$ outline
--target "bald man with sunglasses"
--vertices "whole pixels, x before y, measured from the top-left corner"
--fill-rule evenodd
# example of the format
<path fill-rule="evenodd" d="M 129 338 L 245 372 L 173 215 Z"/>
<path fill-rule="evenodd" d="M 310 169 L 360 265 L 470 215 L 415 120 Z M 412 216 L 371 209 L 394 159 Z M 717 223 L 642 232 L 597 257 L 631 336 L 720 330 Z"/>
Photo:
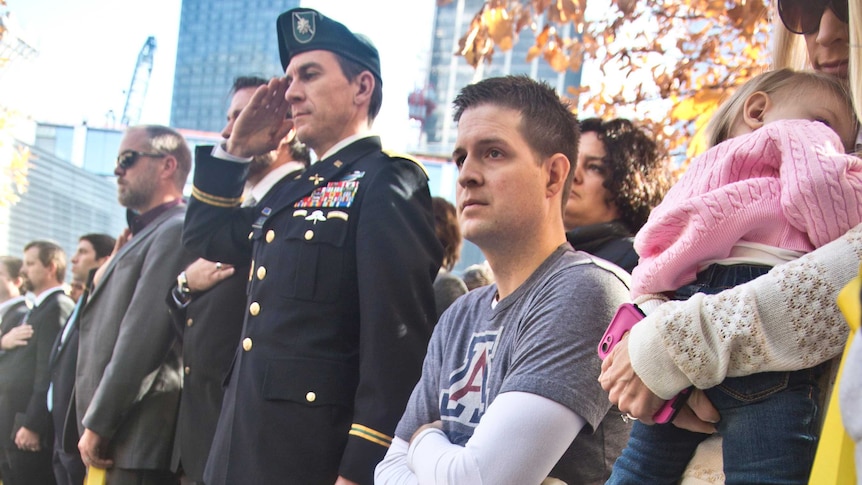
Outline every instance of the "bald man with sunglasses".
<path fill-rule="evenodd" d="M 107 482 L 113 484 L 179 483 L 170 469 L 173 433 L 182 380 L 181 357 L 175 331 L 164 303 L 164 295 L 176 276 L 192 259 L 180 246 L 185 206 L 182 200 L 182 190 L 191 167 L 191 153 L 181 134 L 167 127 L 149 125 L 128 128 L 121 143 L 116 170 L 119 203 L 127 209 L 130 236 L 103 267 L 98 281 L 81 313 L 79 324 L 80 339 L 75 381 L 77 421 L 81 437 L 77 445 L 85 466 L 107 468 Z"/>

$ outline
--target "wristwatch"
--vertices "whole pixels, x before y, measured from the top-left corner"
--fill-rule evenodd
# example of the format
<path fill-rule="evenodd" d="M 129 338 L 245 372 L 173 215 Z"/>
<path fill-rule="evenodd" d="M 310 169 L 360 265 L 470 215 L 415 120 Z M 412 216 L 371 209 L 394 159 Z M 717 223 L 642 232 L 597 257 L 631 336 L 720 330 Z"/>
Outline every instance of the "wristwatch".
<path fill-rule="evenodd" d="M 178 308 L 185 308 L 190 303 L 192 298 L 191 291 L 188 285 L 187 277 L 184 271 L 177 276 L 177 285 L 170 290 L 170 295 Z"/>
<path fill-rule="evenodd" d="M 177 287 L 180 293 L 184 295 L 190 295 L 191 291 L 188 285 L 187 274 L 186 276 L 185 270 L 178 275 L 177 280 Z"/>

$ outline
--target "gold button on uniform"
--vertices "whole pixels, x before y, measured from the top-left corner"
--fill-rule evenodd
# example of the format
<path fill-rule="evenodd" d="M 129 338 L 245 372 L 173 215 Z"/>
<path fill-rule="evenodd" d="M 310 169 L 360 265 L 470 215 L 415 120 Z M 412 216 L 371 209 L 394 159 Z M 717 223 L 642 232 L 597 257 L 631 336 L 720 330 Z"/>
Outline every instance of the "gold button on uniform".
<path fill-rule="evenodd" d="M 308 392 L 306 395 L 306 400 L 309 402 L 314 402 L 316 399 L 316 393 L 314 392 Z"/>
<path fill-rule="evenodd" d="M 311 240 L 314 236 L 314 232 L 311 230 L 307 230 L 304 235 L 305 239 L 307 240 Z"/>
<path fill-rule="evenodd" d="M 256 316 L 259 314 L 260 310 L 260 304 L 257 302 L 252 302 L 250 305 L 249 309 L 250 313 L 252 316 Z"/>
<path fill-rule="evenodd" d="M 265 236 L 266 242 L 269 243 L 273 241 L 275 237 L 275 232 L 272 230 L 268 230 Z"/>
<path fill-rule="evenodd" d="M 186 324 L 189 328 L 190 327 L 193 325 L 193 320 L 192 318 L 188 318 Z"/>
<path fill-rule="evenodd" d="M 266 269 L 264 266 L 260 266 L 257 270 L 257 276 L 259 280 L 263 280 L 266 276 Z"/>
<path fill-rule="evenodd" d="M 189 375 L 191 371 L 190 367 L 188 366 L 187 365 L 184 369 L 184 373 L 187 375 Z"/>
<path fill-rule="evenodd" d="M 242 346 L 245 351 L 249 351 L 252 349 L 252 345 L 253 343 L 251 338 L 244 338 L 242 342 Z"/>

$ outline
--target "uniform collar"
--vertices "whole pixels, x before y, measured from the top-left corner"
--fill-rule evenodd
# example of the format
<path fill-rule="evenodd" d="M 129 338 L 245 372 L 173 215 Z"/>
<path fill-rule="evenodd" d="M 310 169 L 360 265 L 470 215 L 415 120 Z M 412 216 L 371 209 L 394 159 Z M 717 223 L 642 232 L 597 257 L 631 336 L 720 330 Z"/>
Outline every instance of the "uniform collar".
<path fill-rule="evenodd" d="M 319 157 L 317 161 L 324 160 L 329 157 L 333 155 L 342 149 L 356 141 L 361 139 L 378 136 L 371 132 L 364 133 L 350 136 L 340 141 L 334 145 L 321 157 Z"/>
<path fill-rule="evenodd" d="M 256 184 L 249 189 L 249 195 L 257 201 L 262 201 L 272 187 L 284 177 L 291 173 L 303 170 L 305 167 L 303 163 L 295 161 L 290 161 L 274 169 L 268 173 Z"/>

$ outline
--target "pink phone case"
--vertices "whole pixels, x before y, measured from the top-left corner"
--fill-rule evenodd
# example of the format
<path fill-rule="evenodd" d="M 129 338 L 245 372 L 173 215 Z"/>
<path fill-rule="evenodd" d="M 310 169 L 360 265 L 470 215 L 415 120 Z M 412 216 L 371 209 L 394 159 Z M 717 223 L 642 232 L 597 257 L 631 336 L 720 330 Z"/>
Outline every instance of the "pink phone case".
<path fill-rule="evenodd" d="M 607 357 L 614 347 L 635 324 L 644 318 L 644 315 L 637 306 L 631 303 L 624 303 L 618 309 L 611 321 L 598 347 L 598 355 L 603 360 Z"/>
<path fill-rule="evenodd" d="M 598 355 L 603 361 L 615 346 L 635 324 L 644 318 L 644 314 L 635 304 L 625 303 L 619 307 L 603 336 L 598 346 Z M 656 423 L 664 424 L 672 421 L 676 415 L 685 403 L 692 389 L 687 388 L 663 404 L 661 408 L 654 414 L 653 419 Z"/>

